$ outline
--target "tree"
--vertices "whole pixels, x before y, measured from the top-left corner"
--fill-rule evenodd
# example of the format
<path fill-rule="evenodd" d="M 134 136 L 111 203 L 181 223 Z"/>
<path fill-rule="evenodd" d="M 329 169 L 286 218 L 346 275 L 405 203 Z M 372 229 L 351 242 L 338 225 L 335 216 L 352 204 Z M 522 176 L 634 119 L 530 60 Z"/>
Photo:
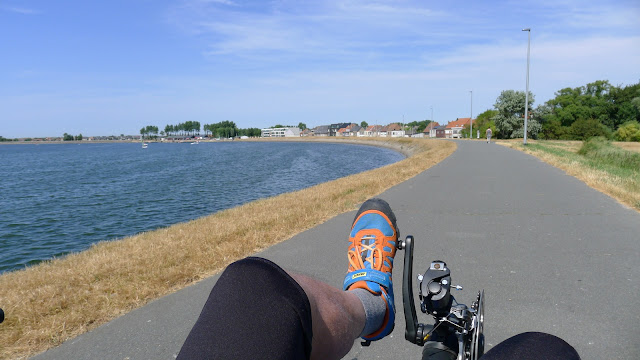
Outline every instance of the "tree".
<path fill-rule="evenodd" d="M 491 119 L 498 114 L 498 110 L 489 109 L 478 115 L 473 124 L 473 129 L 475 130 L 476 134 L 471 134 L 471 137 L 476 137 L 478 130 L 480 134 L 480 137 L 484 137 L 487 129 L 490 128 L 492 129 L 492 136 L 498 138 L 498 131 L 496 128 L 495 124 Z M 467 124 L 462 131 L 462 133 L 465 137 L 469 137 L 470 128 L 470 124 Z"/>
<path fill-rule="evenodd" d="M 636 141 L 640 142 L 640 123 L 637 121 L 630 121 L 620 126 L 614 135 L 614 138 L 619 141 Z"/>
<path fill-rule="evenodd" d="M 76 136 L 75 140 L 81 141 L 83 138 L 82 134 L 78 134 L 80 135 Z"/>
<path fill-rule="evenodd" d="M 306 124 L 305 124 L 301 122 L 298 124 L 298 128 L 302 131 L 304 131 L 306 128 L 307 130 L 307 128 Z"/>
<path fill-rule="evenodd" d="M 432 120 L 424 120 L 420 121 L 415 121 L 407 123 L 406 126 L 407 127 L 411 128 L 416 127 L 416 132 L 421 133 L 428 125 L 431 121 Z"/>
<path fill-rule="evenodd" d="M 205 125 L 205 129 L 206 129 L 212 133 L 212 135 L 221 138 L 225 138 L 234 137 L 238 135 L 238 129 L 235 123 L 231 121 L 226 120 L 221 122 L 212 124 Z"/>
<path fill-rule="evenodd" d="M 586 140 L 592 137 L 603 136 L 601 137 L 610 138 L 611 136 L 611 132 L 608 127 L 604 125 L 595 119 L 579 119 L 571 124 L 569 131 L 572 139 L 579 140 Z"/>
<path fill-rule="evenodd" d="M 366 121 L 362 121 L 360 124 L 361 127 L 366 129 L 368 127 L 368 123 Z"/>
<path fill-rule="evenodd" d="M 63 137 L 63 141 L 73 141 L 74 139 L 73 135 L 67 134 L 69 133 L 64 133 Z"/>
<path fill-rule="evenodd" d="M 495 129 L 500 138 L 517 138 L 524 137 L 524 133 L 525 93 L 522 91 L 504 90 L 496 100 L 495 107 L 498 113 L 490 119 L 495 122 Z M 541 129 L 540 123 L 535 120 L 530 116 L 528 120 L 527 130 L 528 136 L 535 138 Z M 531 108 L 534 101 L 533 93 L 529 93 L 528 112 L 531 113 Z"/>

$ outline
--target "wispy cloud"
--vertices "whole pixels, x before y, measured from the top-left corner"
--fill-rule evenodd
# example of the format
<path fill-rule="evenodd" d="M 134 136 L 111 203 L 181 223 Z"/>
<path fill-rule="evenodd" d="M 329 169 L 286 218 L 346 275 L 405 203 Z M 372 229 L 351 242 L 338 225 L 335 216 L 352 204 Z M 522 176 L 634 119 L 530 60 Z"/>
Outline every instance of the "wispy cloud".
<path fill-rule="evenodd" d="M 35 15 L 41 13 L 41 12 L 36 10 L 22 7 L 11 6 L 7 5 L 2 5 L 4 6 L 0 6 L 0 9 L 10 12 L 16 13 L 24 15 Z"/>

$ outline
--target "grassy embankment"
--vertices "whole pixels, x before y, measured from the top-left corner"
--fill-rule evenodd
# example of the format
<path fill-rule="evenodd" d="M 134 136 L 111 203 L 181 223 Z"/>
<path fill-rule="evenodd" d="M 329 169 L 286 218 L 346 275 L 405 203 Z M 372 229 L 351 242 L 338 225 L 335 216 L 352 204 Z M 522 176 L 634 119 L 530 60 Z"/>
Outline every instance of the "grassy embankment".
<path fill-rule="evenodd" d="M 529 141 L 526 147 L 522 144 L 522 140 L 517 141 L 506 141 L 498 140 L 497 143 L 529 153 L 579 179 L 589 186 L 610 196 L 622 203 L 640 212 L 640 143 L 614 143 L 608 142 L 603 139 L 594 138 L 587 142 L 573 141 Z"/>
<path fill-rule="evenodd" d="M 100 243 L 83 252 L 0 276 L 0 306 L 6 311 L 6 321 L 0 325 L 0 359 L 23 358 L 44 351 L 153 300 L 217 273 L 231 262 L 282 241 L 313 227 L 341 213 L 355 209 L 365 200 L 416 175 L 442 160 L 455 151 L 455 143 L 444 141 L 420 139 L 380 139 L 378 145 L 390 147 L 412 155 L 401 161 L 381 168 L 350 176 L 295 192 L 253 202 L 192 221 L 114 241 Z"/>

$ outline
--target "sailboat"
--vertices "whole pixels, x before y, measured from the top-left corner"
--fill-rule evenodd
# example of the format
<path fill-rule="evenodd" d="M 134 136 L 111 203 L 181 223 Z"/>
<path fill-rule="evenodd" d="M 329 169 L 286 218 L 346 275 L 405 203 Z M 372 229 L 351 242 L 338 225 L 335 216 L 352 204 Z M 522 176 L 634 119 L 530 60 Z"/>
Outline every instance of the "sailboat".
<path fill-rule="evenodd" d="M 141 138 L 142 148 L 145 149 L 148 147 L 148 144 L 143 141 L 143 137 L 141 134 Z"/>

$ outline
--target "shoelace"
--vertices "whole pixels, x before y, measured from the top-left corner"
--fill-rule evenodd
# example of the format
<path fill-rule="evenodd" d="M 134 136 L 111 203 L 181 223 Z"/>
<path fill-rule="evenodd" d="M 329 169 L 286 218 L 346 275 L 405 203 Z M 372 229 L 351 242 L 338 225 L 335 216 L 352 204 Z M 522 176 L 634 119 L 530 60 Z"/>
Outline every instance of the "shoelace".
<path fill-rule="evenodd" d="M 368 261 L 371 265 L 371 268 L 377 270 L 381 270 L 382 265 L 382 261 L 375 262 L 376 254 L 378 259 L 382 260 L 382 253 L 380 248 L 376 248 L 376 241 L 375 237 L 370 237 L 366 238 L 365 239 L 366 235 L 360 239 L 359 243 L 354 245 L 356 250 L 349 250 L 348 254 L 350 265 L 355 269 L 364 269 L 365 267 L 364 262 Z M 368 240 L 373 239 L 373 243 L 369 245 L 363 244 L 362 240 Z M 365 255 L 367 251 L 370 251 L 370 256 L 366 257 Z"/>

